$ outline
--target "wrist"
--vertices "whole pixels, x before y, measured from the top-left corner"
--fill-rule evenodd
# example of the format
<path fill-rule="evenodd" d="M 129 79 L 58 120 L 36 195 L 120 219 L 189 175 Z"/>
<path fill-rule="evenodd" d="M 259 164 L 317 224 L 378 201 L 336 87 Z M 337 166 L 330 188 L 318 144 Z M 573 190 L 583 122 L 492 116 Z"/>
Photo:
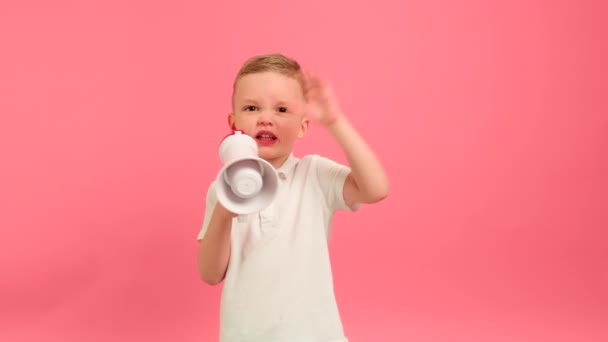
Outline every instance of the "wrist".
<path fill-rule="evenodd" d="M 346 119 L 344 115 L 342 113 L 338 112 L 331 120 L 325 122 L 324 127 L 333 133 L 336 129 L 338 129 L 346 123 Z"/>
<path fill-rule="evenodd" d="M 233 218 L 239 216 L 235 214 L 226 209 L 219 201 L 215 206 L 214 213 L 217 215 L 223 220 L 230 220 Z"/>

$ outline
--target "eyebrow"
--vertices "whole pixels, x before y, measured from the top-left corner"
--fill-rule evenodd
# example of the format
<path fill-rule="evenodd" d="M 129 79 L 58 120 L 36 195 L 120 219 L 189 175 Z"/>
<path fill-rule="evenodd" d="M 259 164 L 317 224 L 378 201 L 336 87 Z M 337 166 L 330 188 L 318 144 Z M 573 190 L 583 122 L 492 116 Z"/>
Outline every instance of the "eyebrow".
<path fill-rule="evenodd" d="M 288 101 L 284 101 L 283 100 L 276 102 L 275 106 L 291 106 L 292 103 Z M 252 103 L 257 104 L 259 103 L 256 100 L 248 98 L 242 100 L 242 104 Z"/>

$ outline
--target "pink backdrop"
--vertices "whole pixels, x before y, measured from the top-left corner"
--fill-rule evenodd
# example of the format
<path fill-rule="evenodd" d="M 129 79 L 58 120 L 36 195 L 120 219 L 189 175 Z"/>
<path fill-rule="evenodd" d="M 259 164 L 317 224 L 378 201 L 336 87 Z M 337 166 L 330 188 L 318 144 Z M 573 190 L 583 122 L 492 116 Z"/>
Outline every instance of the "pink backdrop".
<path fill-rule="evenodd" d="M 347 333 L 352 342 L 395 341 L 608 341 L 608 107 L 606 103 L 606 6 L 599 1 L 445 1 L 356 1 L 324 3 L 320 0 L 298 2 L 208 1 L 2 1 L 0 5 L 0 211 L 1 228 L 0 341 L 217 341 L 220 287 L 210 288 L 199 281 L 196 269 L 196 236 L 202 224 L 205 192 L 220 167 L 216 147 L 225 133 L 231 81 L 242 61 L 253 54 L 278 51 L 295 57 L 332 80 L 351 119 L 380 155 L 392 180 L 392 193 L 384 203 L 336 218 L 332 243 L 337 295 Z M 344 162 L 341 152 L 325 132 L 315 127 L 296 153 L 320 153 Z"/>

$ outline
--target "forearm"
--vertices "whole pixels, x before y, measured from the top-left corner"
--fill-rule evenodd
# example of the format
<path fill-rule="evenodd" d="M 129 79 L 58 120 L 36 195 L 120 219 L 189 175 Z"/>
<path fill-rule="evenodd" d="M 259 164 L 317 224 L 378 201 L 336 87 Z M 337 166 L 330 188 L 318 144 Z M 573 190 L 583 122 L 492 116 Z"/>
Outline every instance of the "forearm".
<path fill-rule="evenodd" d="M 387 196 L 389 187 L 389 180 L 381 163 L 373 151 L 345 117 L 342 115 L 333 123 L 327 127 L 330 132 L 345 154 L 352 172 L 352 175 L 362 196 L 369 201 L 377 201 Z"/>
<path fill-rule="evenodd" d="M 219 284 L 224 278 L 227 269 L 230 256 L 230 236 L 231 232 L 232 216 L 218 204 L 214 210 L 205 235 L 200 242 L 198 253 L 198 261 L 199 273 L 203 281 L 211 285 Z"/>

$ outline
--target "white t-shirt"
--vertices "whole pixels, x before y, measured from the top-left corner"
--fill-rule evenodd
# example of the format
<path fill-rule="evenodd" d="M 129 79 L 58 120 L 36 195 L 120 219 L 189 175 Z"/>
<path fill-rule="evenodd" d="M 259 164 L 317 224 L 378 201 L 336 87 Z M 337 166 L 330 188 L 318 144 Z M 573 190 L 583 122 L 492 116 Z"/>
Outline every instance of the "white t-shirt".
<path fill-rule="evenodd" d="M 343 199 L 343 187 L 350 168 L 318 155 L 307 155 L 300 160 L 292 155 L 277 171 L 279 175 L 279 190 L 274 202 L 259 214 L 250 215 L 247 223 L 233 219 L 231 234 L 231 253 L 223 287 L 220 315 L 220 342 L 347 342 L 335 298 L 328 245 L 331 222 L 334 213 L 339 210 L 356 211 L 358 206 L 348 207 Z M 211 183 L 207 195 L 205 216 L 203 226 L 198 236 L 199 241 L 204 236 L 216 202 L 215 183 Z"/>

